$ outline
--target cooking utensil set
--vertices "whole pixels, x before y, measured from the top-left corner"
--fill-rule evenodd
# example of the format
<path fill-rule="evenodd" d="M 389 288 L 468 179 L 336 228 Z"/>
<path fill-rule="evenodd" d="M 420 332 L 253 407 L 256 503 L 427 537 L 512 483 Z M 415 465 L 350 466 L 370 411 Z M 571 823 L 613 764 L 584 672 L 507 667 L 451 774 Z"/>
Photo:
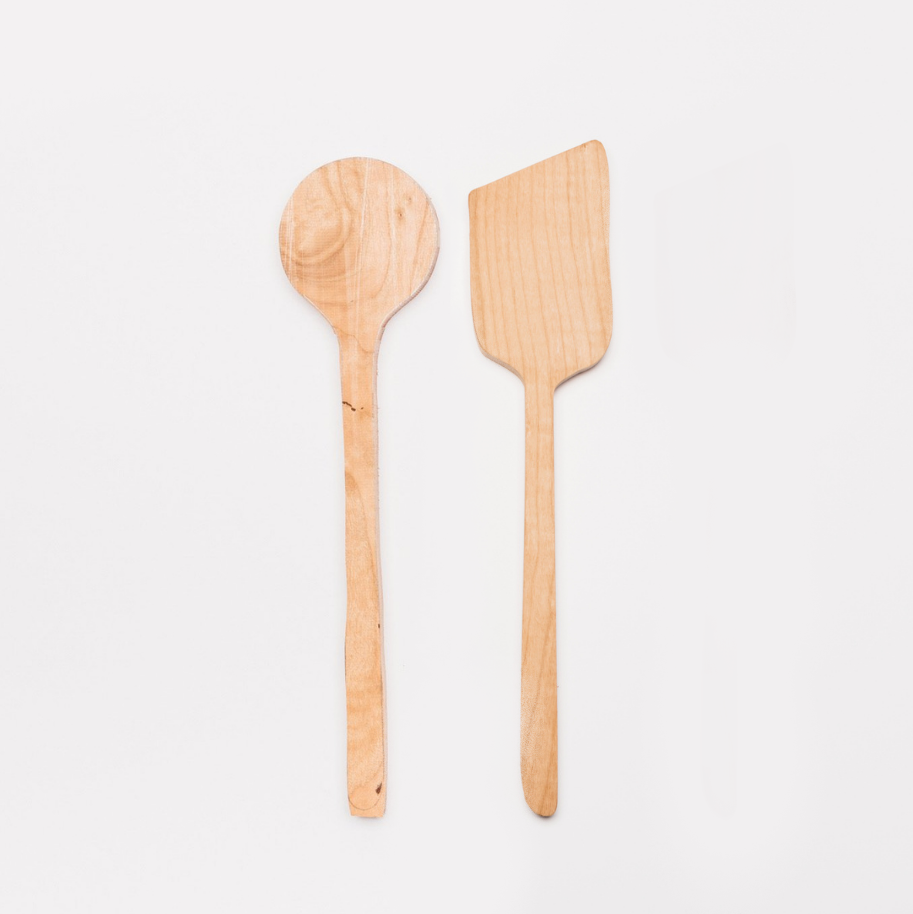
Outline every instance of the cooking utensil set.
<path fill-rule="evenodd" d="M 608 252 L 608 165 L 603 145 L 594 140 L 475 190 L 469 195 L 472 311 L 477 338 L 483 353 L 522 378 L 526 403 L 526 470 L 521 682 L 521 776 L 527 804 L 540 816 L 551 816 L 557 807 L 557 708 L 553 411 L 554 389 L 564 381 L 596 364 L 606 352 L 612 332 L 612 304 Z M 349 808 L 353 816 L 380 817 L 385 812 L 387 780 L 383 653 L 383 621 L 378 542 L 376 370 L 380 340 L 387 321 L 422 289 L 433 271 L 439 248 L 439 226 L 430 198 L 414 180 L 392 165 L 373 159 L 353 158 L 333 162 L 313 172 L 299 185 L 286 206 L 279 229 L 282 264 L 294 288 L 327 318 L 339 341 L 345 459 L 347 604 L 345 650 Z"/>

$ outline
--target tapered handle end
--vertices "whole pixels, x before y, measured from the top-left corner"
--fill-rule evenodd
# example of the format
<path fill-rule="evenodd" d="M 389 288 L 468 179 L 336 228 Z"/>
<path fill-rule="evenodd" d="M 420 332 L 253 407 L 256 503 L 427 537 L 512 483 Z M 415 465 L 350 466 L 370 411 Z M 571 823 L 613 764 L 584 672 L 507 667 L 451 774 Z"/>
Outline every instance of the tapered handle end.
<path fill-rule="evenodd" d="M 525 697 L 537 696 L 532 708 L 524 703 L 521 727 L 521 775 L 525 799 L 531 810 L 542 817 L 551 817 L 557 809 L 558 785 L 557 706 L 556 689 L 551 687 L 555 681 L 553 676 L 547 676 L 536 684 L 539 688 L 528 686 Z"/>
<path fill-rule="evenodd" d="M 532 811 L 538 815 L 546 818 L 551 816 L 555 813 L 557 806 L 557 785 L 545 795 L 532 795 L 524 783 L 524 793 L 527 804 Z"/>
<path fill-rule="evenodd" d="M 370 786 L 358 788 L 350 792 L 349 797 L 350 814 L 357 817 L 368 818 L 378 818 L 384 816 L 386 803 L 386 785 L 382 782 L 379 786 L 379 790 Z"/>

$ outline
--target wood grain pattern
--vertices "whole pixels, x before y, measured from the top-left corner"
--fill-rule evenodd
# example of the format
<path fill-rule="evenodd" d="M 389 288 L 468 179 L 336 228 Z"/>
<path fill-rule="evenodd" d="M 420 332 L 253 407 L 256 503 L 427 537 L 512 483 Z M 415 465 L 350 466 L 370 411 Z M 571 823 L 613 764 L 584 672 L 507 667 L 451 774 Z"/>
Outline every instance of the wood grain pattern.
<path fill-rule="evenodd" d="M 608 164 L 602 144 L 592 141 L 473 191 L 469 196 L 472 306 L 476 335 L 484 353 L 518 375 L 525 385 L 526 431 L 525 538 L 521 680 L 521 774 L 526 801 L 535 812 L 546 817 L 556 810 L 558 778 L 553 411 L 554 390 L 565 380 L 593 366 L 606 352 L 612 333 L 612 304 L 608 249 Z"/>
<path fill-rule="evenodd" d="M 376 375 L 377 356 L 383 329 L 390 317 L 422 289 L 434 269 L 439 247 L 438 220 L 430 199 L 414 180 L 396 167 L 373 159 L 353 158 L 332 162 L 309 175 L 294 191 L 280 224 L 280 251 L 284 269 L 295 288 L 327 318 L 337 335 L 340 353 L 345 460 L 347 605 L 345 655 L 349 811 L 355 816 L 378 817 L 385 812 L 387 786 L 383 646 L 383 622 L 378 522 Z"/>

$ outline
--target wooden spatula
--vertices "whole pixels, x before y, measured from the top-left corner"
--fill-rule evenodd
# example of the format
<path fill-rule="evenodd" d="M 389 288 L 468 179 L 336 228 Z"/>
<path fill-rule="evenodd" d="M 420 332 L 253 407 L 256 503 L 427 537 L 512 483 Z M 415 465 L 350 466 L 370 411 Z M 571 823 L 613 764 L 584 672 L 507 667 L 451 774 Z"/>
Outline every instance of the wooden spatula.
<path fill-rule="evenodd" d="M 325 316 L 337 334 L 340 350 L 345 461 L 347 606 L 345 648 L 347 719 L 348 795 L 351 815 L 376 818 L 384 814 L 387 787 L 381 580 L 378 541 L 377 415 L 375 402 L 377 353 L 383 329 L 390 317 L 422 289 L 434 268 L 439 248 L 439 223 L 430 199 L 413 179 L 392 165 L 365 157 L 335 161 L 311 173 L 296 189 L 285 210 L 280 224 L 280 249 L 283 266 L 293 286 Z"/>
<path fill-rule="evenodd" d="M 475 329 L 482 352 L 518 375 L 525 385 L 526 431 L 525 538 L 521 688 L 521 775 L 527 804 L 539 815 L 550 816 L 557 807 L 557 689 L 556 666 L 553 395 L 558 384 L 596 364 L 607 350 L 612 330 L 612 305 L 608 249 L 608 164 L 602 144 L 592 141 L 473 191 L 470 195 L 471 294 Z"/>

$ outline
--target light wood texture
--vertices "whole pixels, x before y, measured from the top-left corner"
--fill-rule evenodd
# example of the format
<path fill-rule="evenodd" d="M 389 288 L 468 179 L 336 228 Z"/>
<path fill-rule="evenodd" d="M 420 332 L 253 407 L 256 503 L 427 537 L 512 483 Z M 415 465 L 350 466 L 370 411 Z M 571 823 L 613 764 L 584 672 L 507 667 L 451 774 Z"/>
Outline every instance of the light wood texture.
<path fill-rule="evenodd" d="M 519 375 L 526 388 L 526 431 L 525 538 L 521 683 L 521 775 L 526 802 L 538 815 L 549 816 L 556 810 L 558 778 L 553 413 L 554 390 L 565 380 L 593 366 L 606 352 L 612 332 L 612 305 L 608 249 L 608 164 L 602 144 L 592 141 L 471 192 L 470 197 L 471 291 L 475 330 L 482 352 Z"/>
<path fill-rule="evenodd" d="M 378 817 L 385 812 L 387 786 L 381 576 L 379 559 L 376 382 L 377 355 L 383 328 L 392 315 L 422 289 L 434 268 L 439 248 L 439 226 L 431 201 L 415 181 L 396 167 L 373 159 L 353 158 L 332 162 L 309 175 L 297 188 L 284 211 L 280 227 L 280 251 L 284 268 L 293 286 L 327 318 L 337 335 L 340 351 L 345 459 L 347 605 L 345 655 L 349 811 L 355 816 Z"/>

